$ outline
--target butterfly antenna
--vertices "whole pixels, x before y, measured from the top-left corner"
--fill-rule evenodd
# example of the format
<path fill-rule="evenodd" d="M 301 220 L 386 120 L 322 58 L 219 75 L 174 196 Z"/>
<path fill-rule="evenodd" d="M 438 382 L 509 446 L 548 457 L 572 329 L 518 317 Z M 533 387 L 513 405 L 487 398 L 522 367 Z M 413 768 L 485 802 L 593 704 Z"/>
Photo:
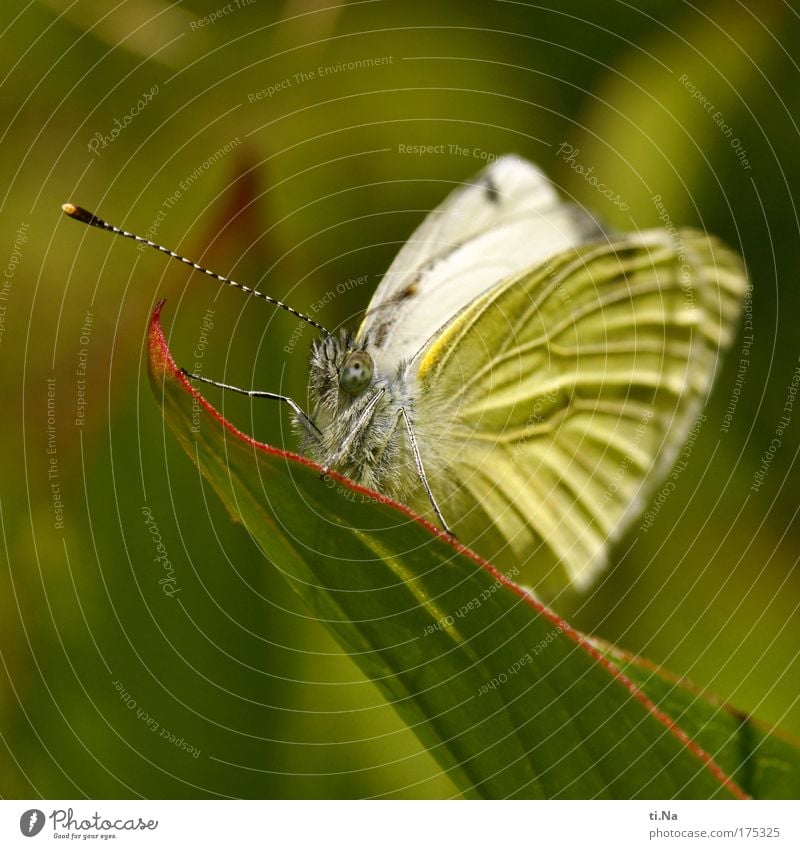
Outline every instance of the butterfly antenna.
<path fill-rule="evenodd" d="M 330 336 L 331 332 L 309 316 L 296 310 L 283 302 L 238 282 L 209 270 L 193 261 L 157 243 L 112 225 L 85 209 L 72 203 L 66 203 L 61 206 L 63 211 L 67 216 L 91 226 L 99 228 L 135 241 L 157 250 L 226 285 L 234 287 L 248 294 L 261 299 L 289 313 Z"/>

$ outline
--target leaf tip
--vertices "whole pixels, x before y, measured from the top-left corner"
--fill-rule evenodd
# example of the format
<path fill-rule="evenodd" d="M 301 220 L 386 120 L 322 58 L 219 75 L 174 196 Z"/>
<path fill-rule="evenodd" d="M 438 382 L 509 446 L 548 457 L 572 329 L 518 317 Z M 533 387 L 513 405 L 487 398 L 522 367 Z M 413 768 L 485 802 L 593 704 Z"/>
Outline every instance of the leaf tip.
<path fill-rule="evenodd" d="M 151 315 L 148 333 L 148 362 L 150 375 L 153 380 L 161 383 L 167 377 L 180 377 L 180 372 L 169 350 L 160 321 L 160 314 L 167 299 L 161 299 L 156 304 Z"/>

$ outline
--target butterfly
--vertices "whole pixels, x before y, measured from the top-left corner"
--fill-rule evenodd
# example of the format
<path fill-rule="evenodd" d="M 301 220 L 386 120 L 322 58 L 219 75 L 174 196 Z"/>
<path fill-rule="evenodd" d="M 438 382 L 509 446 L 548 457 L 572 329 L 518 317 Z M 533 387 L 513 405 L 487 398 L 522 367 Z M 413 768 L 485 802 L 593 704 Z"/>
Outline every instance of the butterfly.
<path fill-rule="evenodd" d="M 283 303 L 205 269 L 166 248 L 118 229 L 71 203 L 63 208 L 73 217 L 148 244 L 213 277 L 273 303 L 316 327 L 322 335 L 312 343 L 309 368 L 309 414 L 289 397 L 269 392 L 246 390 L 186 372 L 191 378 L 253 396 L 281 400 L 291 407 L 302 450 L 328 472 L 332 468 L 368 488 L 405 503 L 501 566 L 512 563 L 534 589 L 586 588 L 606 563 L 610 546 L 637 517 L 672 466 L 707 397 L 722 352 L 731 342 L 748 280 L 741 258 L 718 240 L 694 229 L 655 229 L 625 234 L 611 233 L 584 209 L 561 200 L 544 173 L 526 160 L 510 155 L 501 157 L 448 196 L 417 228 L 383 277 L 356 332 L 332 331 Z"/>

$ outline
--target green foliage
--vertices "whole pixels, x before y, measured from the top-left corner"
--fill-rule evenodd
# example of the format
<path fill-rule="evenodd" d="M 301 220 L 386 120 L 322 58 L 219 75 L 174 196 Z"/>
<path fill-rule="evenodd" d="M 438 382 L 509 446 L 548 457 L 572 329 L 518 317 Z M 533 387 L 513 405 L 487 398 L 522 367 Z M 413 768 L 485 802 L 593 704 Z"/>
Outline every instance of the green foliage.
<path fill-rule="evenodd" d="M 712 743 L 737 770 L 752 777 L 750 792 L 778 792 L 772 755 L 790 747 L 770 737 L 763 764 L 758 743 L 734 760 L 729 747 L 737 747 L 739 729 L 708 728 L 708 705 L 701 699 L 680 706 L 681 719 L 700 730 L 696 742 L 621 676 L 581 635 L 498 572 L 400 508 L 333 476 L 331 489 L 320 480 L 319 468 L 297 457 L 252 441 L 228 423 L 190 387 L 170 356 L 159 323 L 159 308 L 154 317 L 149 340 L 151 379 L 168 421 L 182 445 L 236 518 L 240 518 L 271 561 L 332 632 L 430 750 L 463 794 L 492 798 L 728 798 L 745 795 L 697 745 Z M 791 751 L 779 764 L 800 780 L 798 751 Z M 671 709 L 679 705 L 674 699 L 662 698 Z"/>
<path fill-rule="evenodd" d="M 354 326 L 391 259 L 427 211 L 495 154 L 517 152 L 541 166 L 560 190 L 621 230 L 659 225 L 658 194 L 676 226 L 700 226 L 742 251 L 754 285 L 749 368 L 741 366 L 745 327 L 722 365 L 689 459 L 647 528 L 633 527 L 597 584 L 581 596 L 554 599 L 554 608 L 576 627 L 650 658 L 763 720 L 800 735 L 800 614 L 797 560 L 800 412 L 796 406 L 762 487 L 750 490 L 782 415 L 798 357 L 797 217 L 799 80 L 793 46 L 800 42 L 800 19 L 781 1 L 742 5 L 651 0 L 635 4 L 567 0 L 556 4 L 432 2 L 333 3 L 289 21 L 280 19 L 290 4 L 253 2 L 203 28 L 191 24 L 225 5 L 216 0 L 1 4 L 4 165 L 2 266 L 15 265 L 0 287 L 0 336 L 3 464 L 0 479 L 0 729 L 0 796 L 11 797 L 442 797 L 458 792 L 442 769 L 204 483 L 165 425 L 146 383 L 143 344 L 154 300 L 169 297 L 169 342 L 182 365 L 230 382 L 305 397 L 309 334 L 294 338 L 295 323 L 196 274 L 63 218 L 59 204 L 73 200 L 126 227 L 146 233 L 305 311 L 318 305 L 323 324 Z M 228 396 L 220 402 L 228 419 L 273 445 L 295 447 L 284 412 Z M 181 592 L 166 596 L 144 508 L 150 509 Z M 159 92 L 107 146 L 91 150 L 90 141 L 109 134 L 156 84 Z M 694 90 L 719 110 L 747 153 L 749 170 Z M 55 454 L 48 454 L 48 380 L 54 380 Z M 573 167 L 577 162 L 628 206 L 623 210 Z M 749 781 L 716 744 L 706 744 L 740 783 Z M 421 157 L 400 153 L 400 145 L 435 145 L 441 152 Z M 54 480 L 63 504 L 63 527 L 55 527 Z M 201 751 L 197 758 L 160 733 L 164 730 Z M 734 393 L 738 401 L 728 428 L 720 429 Z M 259 99 L 254 95 L 288 79 L 291 84 Z M 385 64 L 357 67 L 356 61 L 382 57 Z M 580 152 L 568 163 L 564 142 Z M 85 417 L 76 424 L 80 389 Z"/>

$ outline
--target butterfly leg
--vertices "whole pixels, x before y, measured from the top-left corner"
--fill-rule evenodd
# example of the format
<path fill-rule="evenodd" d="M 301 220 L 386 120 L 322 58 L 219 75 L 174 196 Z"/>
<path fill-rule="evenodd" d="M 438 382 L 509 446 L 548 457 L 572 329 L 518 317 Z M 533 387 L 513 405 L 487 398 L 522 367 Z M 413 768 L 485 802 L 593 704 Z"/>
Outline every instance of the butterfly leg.
<path fill-rule="evenodd" d="M 400 412 L 403 418 L 408 435 L 418 476 L 424 488 L 428 498 L 439 521 L 444 531 L 450 536 L 455 539 L 455 535 L 448 525 L 444 518 L 428 482 L 419 450 L 417 441 L 407 412 L 405 408 L 401 407 Z"/>
<path fill-rule="evenodd" d="M 244 389 L 207 378 L 190 372 L 185 369 L 181 368 L 181 373 L 190 379 L 199 381 L 222 389 L 231 391 L 251 397 L 256 398 L 263 398 L 282 401 L 288 405 L 298 417 L 301 420 L 311 429 L 321 435 L 319 429 L 311 419 L 293 399 L 279 394 L 264 391 Z"/>
<path fill-rule="evenodd" d="M 367 403 L 362 411 L 353 427 L 337 449 L 323 462 L 319 478 L 324 479 L 332 467 L 338 463 L 340 459 L 346 455 L 355 439 L 363 430 L 367 423 L 371 418 L 378 403 L 385 393 L 385 389 L 380 389 Z"/>

